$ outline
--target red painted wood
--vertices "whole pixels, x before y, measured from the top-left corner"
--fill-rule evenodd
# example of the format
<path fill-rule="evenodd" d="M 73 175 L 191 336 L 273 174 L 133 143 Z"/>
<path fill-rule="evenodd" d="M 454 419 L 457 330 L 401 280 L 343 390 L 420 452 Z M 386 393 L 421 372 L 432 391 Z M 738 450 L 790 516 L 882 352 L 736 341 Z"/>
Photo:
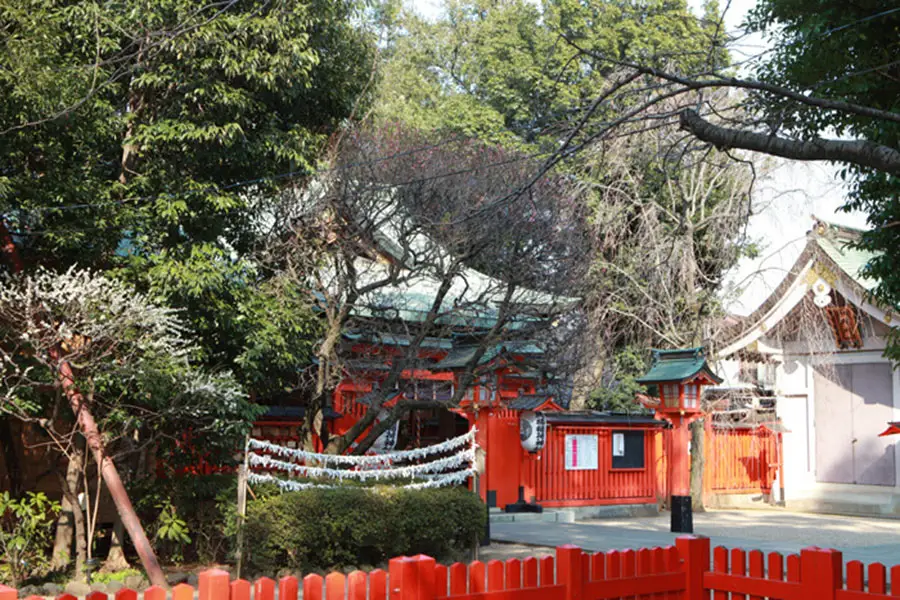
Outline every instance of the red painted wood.
<path fill-rule="evenodd" d="M 193 600 L 194 596 L 194 589 L 192 586 L 185 584 L 179 584 L 174 587 L 171 594 L 172 600 Z M 86 600 L 104 600 L 101 598 L 92 599 L 90 595 L 89 595 Z M 104 594 L 102 598 L 106 598 Z"/>
<path fill-rule="evenodd" d="M 685 588 L 685 575 L 681 573 L 670 573 L 668 574 L 653 574 L 642 577 L 617 578 L 604 581 L 591 582 L 584 587 L 584 596 L 593 600 L 598 600 L 618 598 L 632 598 L 636 595 L 641 597 L 670 591 L 682 594 Z"/>
<path fill-rule="evenodd" d="M 733 548 L 730 553 L 731 564 L 730 566 L 732 575 L 746 575 L 746 555 L 744 550 L 739 548 Z M 733 600 L 746 600 L 746 596 L 742 594 L 738 594 L 732 593 L 731 598 Z"/>
<path fill-rule="evenodd" d="M 890 571 L 890 577 L 891 597 L 900 597 L 900 565 L 892 567 Z"/>
<path fill-rule="evenodd" d="M 469 593 L 476 593 L 486 591 L 485 583 L 486 579 L 486 571 L 484 563 L 480 561 L 473 561 L 469 566 Z"/>
<path fill-rule="evenodd" d="M 121 589 L 116 592 L 114 596 L 115 600 L 137 600 L 138 594 L 135 590 L 127 589 Z"/>
<path fill-rule="evenodd" d="M 77 597 L 71 594 L 63 594 L 56 597 L 56 600 L 78 600 Z M 158 588 L 164 593 L 162 599 L 157 598 L 156 600 L 165 600 L 165 592 L 162 588 Z M 145 599 L 147 593 L 151 591 L 152 588 L 148 588 L 145 592 Z"/>
<path fill-rule="evenodd" d="M 537 587 L 539 582 L 538 573 L 538 560 L 534 557 L 528 557 L 523 562 L 523 587 L 528 588 Z"/>
<path fill-rule="evenodd" d="M 727 549 L 720 546 L 713 550 L 713 573 L 729 574 L 729 557 Z M 722 591 L 715 587 L 709 585 L 709 589 L 715 590 L 713 596 L 713 600 L 728 600 L 729 596 L 726 592 Z M 704 585 L 708 585 L 709 578 L 704 578 Z"/>
<path fill-rule="evenodd" d="M 14 589 L 10 587 L 0 584 L 0 600 L 17 600 L 18 592 Z"/>
<path fill-rule="evenodd" d="M 585 579 L 583 571 L 583 553 L 581 549 L 572 545 L 567 545 L 556 548 L 557 562 L 557 579 L 556 583 L 565 585 L 567 590 L 566 597 L 567 600 L 581 600 L 582 596 L 582 589 Z"/>
<path fill-rule="evenodd" d="M 452 596 L 463 595 L 467 593 L 468 589 L 467 569 L 465 564 L 461 563 L 455 563 L 449 568 L 450 582 L 450 589 L 449 594 Z"/>
<path fill-rule="evenodd" d="M 435 584 L 435 569 L 436 563 L 435 559 L 421 554 L 414 557 L 416 573 L 415 600 L 432 600 L 436 597 Z"/>
<path fill-rule="evenodd" d="M 232 581 L 229 586 L 229 600 L 251 600 L 251 585 L 249 581 L 241 579 Z"/>
<path fill-rule="evenodd" d="M 347 588 L 348 586 L 347 600 L 367 600 L 366 592 L 367 578 L 366 574 L 363 572 L 358 570 L 351 572 L 347 578 Z"/>
<path fill-rule="evenodd" d="M 275 580 L 267 577 L 262 577 L 253 584 L 253 600 L 275 600 Z M 303 600 L 322 600 L 322 591 L 320 588 L 318 597 L 314 598 L 306 595 L 306 581 L 304 578 L 303 583 Z"/>
<path fill-rule="evenodd" d="M 846 566 L 846 589 L 853 591 L 864 591 L 865 583 L 864 566 L 862 562 L 853 560 L 855 561 L 849 561 Z"/>
<path fill-rule="evenodd" d="M 869 593 L 884 594 L 886 593 L 886 569 L 884 565 L 880 563 L 874 563 L 869 565 L 868 570 L 868 589 Z"/>
<path fill-rule="evenodd" d="M 813 600 L 814 596 L 806 596 L 803 584 L 761 579 L 754 579 L 743 576 L 739 576 L 716 572 L 708 572 L 704 577 L 705 586 L 709 589 L 715 590 L 714 597 L 728 598 L 728 592 L 732 592 L 738 595 L 751 594 L 779 600 Z"/>
<path fill-rule="evenodd" d="M 387 588 L 388 580 L 388 573 L 381 569 L 377 569 L 369 572 L 369 600 L 385 600 L 388 596 Z M 310 600 L 305 597 L 304 595 L 304 600 Z"/>
<path fill-rule="evenodd" d="M 198 596 L 200 600 L 223 600 L 229 597 L 230 590 L 229 589 L 230 576 L 228 572 L 218 569 L 205 570 L 199 574 Z"/>
<path fill-rule="evenodd" d="M 800 582 L 800 557 L 795 554 L 789 554 L 786 560 L 787 568 L 787 581 L 796 582 Z"/>
<path fill-rule="evenodd" d="M 547 556 L 539 559 L 539 565 L 540 581 L 539 586 L 545 586 L 553 585 L 556 583 L 555 576 L 555 562 L 553 556 Z"/>
<path fill-rule="evenodd" d="M 761 579 L 765 577 L 764 554 L 758 550 L 751 550 L 748 555 L 748 573 L 750 577 Z M 751 600 L 763 600 L 762 596 L 752 595 L 748 597 Z"/>
<path fill-rule="evenodd" d="M 488 579 L 487 590 L 492 592 L 499 591 L 504 589 L 504 566 L 502 562 L 498 560 L 490 560 L 487 565 L 487 577 Z"/>
<path fill-rule="evenodd" d="M 506 589 L 518 589 L 522 588 L 522 567 L 520 559 L 511 558 L 506 561 L 505 566 L 505 571 Z"/>
<path fill-rule="evenodd" d="M 621 553 L 614 550 L 606 553 L 606 579 L 603 583 L 606 585 L 611 585 L 616 580 L 621 578 L 622 574 L 622 570 Z M 590 589 L 588 592 L 588 598 L 593 597 Z"/>
<path fill-rule="evenodd" d="M 157 586 L 153 586 L 144 591 L 143 596 L 144 600 L 166 600 L 167 596 L 167 592 L 164 588 Z"/>
<path fill-rule="evenodd" d="M 342 573 L 336 572 L 332 572 L 325 577 L 325 600 L 344 600 L 346 592 L 346 578 Z"/>
<path fill-rule="evenodd" d="M 645 577 L 653 574 L 651 559 L 650 550 L 646 548 L 641 548 L 636 553 L 636 567 L 635 572 L 638 577 Z M 637 596 L 638 600 L 649 600 L 649 596 L 645 595 Z"/>
<path fill-rule="evenodd" d="M 108 596 L 104 592 L 94 591 L 86 595 L 86 600 L 107 600 Z M 37 596 L 30 596 L 25 599 L 30 600 L 31 598 L 35 598 Z"/>
<path fill-rule="evenodd" d="M 692 536 L 682 536 L 676 539 L 676 548 L 666 548 L 666 570 L 670 572 L 683 572 L 685 576 L 685 589 L 684 600 L 709 600 L 709 593 L 704 590 L 704 574 L 708 571 L 710 563 L 710 542 L 708 538 L 700 538 Z M 668 598 L 679 598 L 678 594 L 669 594 Z"/>
<path fill-rule="evenodd" d="M 434 570 L 434 582 L 436 594 L 439 596 L 444 596 L 448 595 L 448 585 L 449 569 L 445 565 L 437 564 Z M 361 598 L 360 600 L 365 600 L 365 598 Z"/>
<path fill-rule="evenodd" d="M 836 591 L 842 587 L 843 581 L 842 556 L 840 552 L 815 548 L 809 548 L 801 550 L 800 561 L 800 582 L 809 598 L 816 598 L 816 600 L 834 600 L 836 596 Z"/>
<path fill-rule="evenodd" d="M 604 553 L 599 552 L 591 555 L 591 576 L 592 580 L 603 580 L 606 576 L 606 558 Z"/>
<path fill-rule="evenodd" d="M 297 600 L 299 589 L 299 582 L 297 578 L 293 576 L 286 576 L 279 579 L 278 586 L 279 600 Z"/>
<path fill-rule="evenodd" d="M 621 576 L 626 579 L 633 578 L 636 572 L 636 552 L 632 549 L 627 549 L 621 552 L 621 559 L 622 563 L 621 572 Z"/>
<path fill-rule="evenodd" d="M 323 600 L 323 593 L 324 579 L 319 575 L 315 574 L 311 574 L 303 577 L 303 600 Z M 257 582 L 254 600 L 259 600 L 259 587 L 262 580 Z M 274 585 L 271 586 L 272 591 L 274 594 Z M 273 600 L 271 597 L 265 600 Z"/>
<path fill-rule="evenodd" d="M 592 581 L 592 555 L 584 551 L 581 556 L 582 560 L 582 564 L 581 571 L 583 575 L 585 581 Z"/>
<path fill-rule="evenodd" d="M 555 586 L 530 588 L 518 590 L 505 590 L 497 592 L 484 592 L 472 594 L 468 594 L 459 598 L 466 600 L 564 600 L 565 586 Z M 435 600 L 446 600 L 443 598 L 438 598 Z"/>
<path fill-rule="evenodd" d="M 770 580 L 780 581 L 784 579 L 783 556 L 777 552 L 770 552 L 767 557 L 767 578 Z"/>

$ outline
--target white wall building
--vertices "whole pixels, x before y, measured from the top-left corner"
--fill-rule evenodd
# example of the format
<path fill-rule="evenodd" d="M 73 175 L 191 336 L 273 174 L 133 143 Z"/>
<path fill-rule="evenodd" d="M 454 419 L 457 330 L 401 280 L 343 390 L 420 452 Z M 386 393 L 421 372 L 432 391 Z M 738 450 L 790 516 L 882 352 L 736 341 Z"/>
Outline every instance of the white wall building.
<path fill-rule="evenodd" d="M 878 437 L 890 421 L 900 421 L 900 374 L 883 355 L 886 334 L 896 325 L 893 309 L 872 304 L 866 296 L 876 283 L 859 273 L 873 255 L 847 247 L 860 231 L 820 222 L 808 234 L 805 248 L 784 281 L 755 312 L 740 321 L 719 354 L 718 372 L 726 378 L 724 385 L 738 385 L 752 381 L 773 388 L 777 398 L 777 413 L 788 432 L 784 434 L 785 498 L 789 506 L 803 509 L 862 514 L 900 514 L 900 461 L 895 448 L 900 436 Z"/>

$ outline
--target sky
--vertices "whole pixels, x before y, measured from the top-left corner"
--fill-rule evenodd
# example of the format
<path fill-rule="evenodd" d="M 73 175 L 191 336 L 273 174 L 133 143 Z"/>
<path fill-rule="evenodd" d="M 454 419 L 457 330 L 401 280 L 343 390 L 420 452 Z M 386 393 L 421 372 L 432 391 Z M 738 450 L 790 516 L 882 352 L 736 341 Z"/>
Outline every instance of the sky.
<path fill-rule="evenodd" d="M 759 306 L 783 279 L 803 248 L 806 234 L 812 227 L 814 217 L 830 222 L 860 228 L 866 227 L 864 214 L 857 212 L 848 214 L 838 210 L 845 200 L 845 189 L 836 174 L 837 168 L 823 162 L 809 163 L 776 159 L 755 155 L 768 163 L 767 176 L 755 184 L 753 199 L 757 212 L 749 221 L 747 234 L 761 243 L 763 251 L 758 259 L 742 261 L 733 271 L 727 281 L 724 292 L 727 309 L 736 314 L 747 315 Z M 737 31 L 746 14 L 755 4 L 757 0 L 731 0 L 725 15 L 725 29 L 730 32 Z M 768 46 L 765 39 L 755 36 L 743 39 L 732 50 L 733 61 L 740 62 L 765 50 Z M 434 19 L 441 14 L 442 0 L 407 0 L 407 4 L 426 18 Z M 703 0 L 688 0 L 698 12 Z"/>

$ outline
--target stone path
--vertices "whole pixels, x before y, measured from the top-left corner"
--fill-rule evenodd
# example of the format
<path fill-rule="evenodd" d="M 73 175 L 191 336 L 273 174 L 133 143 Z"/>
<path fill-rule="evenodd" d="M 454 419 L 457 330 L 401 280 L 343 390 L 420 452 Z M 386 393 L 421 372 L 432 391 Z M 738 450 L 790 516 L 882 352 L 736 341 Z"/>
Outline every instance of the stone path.
<path fill-rule="evenodd" d="M 789 553 L 794 553 L 805 547 L 816 546 L 841 550 L 845 561 L 881 562 L 888 566 L 900 563 L 900 520 L 803 514 L 784 511 L 712 511 L 694 514 L 695 534 L 710 536 L 713 545 Z M 545 523 L 539 522 L 495 523 L 491 524 L 491 540 L 549 547 L 570 543 L 592 551 L 663 546 L 672 544 L 676 535 L 669 532 L 669 513 L 663 513 L 658 518 L 610 519 L 572 523 Z"/>

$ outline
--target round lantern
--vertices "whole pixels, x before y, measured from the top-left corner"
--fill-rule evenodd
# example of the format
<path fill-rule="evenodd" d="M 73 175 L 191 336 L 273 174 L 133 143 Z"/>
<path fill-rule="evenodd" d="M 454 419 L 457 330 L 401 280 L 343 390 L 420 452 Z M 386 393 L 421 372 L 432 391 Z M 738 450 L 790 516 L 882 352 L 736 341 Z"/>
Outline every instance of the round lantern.
<path fill-rule="evenodd" d="M 525 450 L 532 453 L 537 452 L 544 447 L 546 440 L 546 418 L 543 413 L 528 411 L 521 414 L 520 421 L 520 438 L 522 446 Z"/>

